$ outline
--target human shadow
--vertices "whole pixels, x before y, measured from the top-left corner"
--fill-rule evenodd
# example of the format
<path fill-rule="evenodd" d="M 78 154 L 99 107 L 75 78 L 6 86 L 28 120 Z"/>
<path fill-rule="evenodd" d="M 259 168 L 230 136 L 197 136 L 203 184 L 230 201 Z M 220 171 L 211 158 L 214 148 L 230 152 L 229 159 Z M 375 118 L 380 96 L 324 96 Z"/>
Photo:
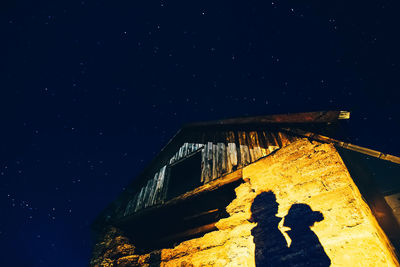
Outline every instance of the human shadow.
<path fill-rule="evenodd" d="M 277 266 L 281 267 L 286 266 L 330 266 L 331 261 L 325 252 L 316 234 L 309 228 L 316 222 L 324 220 L 322 213 L 317 211 L 313 211 L 307 204 L 293 204 L 284 219 L 284 226 L 292 228 L 287 233 L 292 241 L 289 247 L 282 233 L 277 227 L 282 218 L 276 216 L 279 204 L 276 202 L 276 198 L 274 193 L 270 191 L 259 194 L 255 199 L 251 208 L 253 222 L 257 222 L 257 226 L 252 229 L 252 234 L 254 238 L 255 248 L 255 260 L 256 266 Z"/>
<path fill-rule="evenodd" d="M 256 197 L 251 207 L 252 217 L 252 222 L 257 222 L 257 226 L 252 229 L 252 234 L 254 238 L 256 266 L 281 266 L 284 258 L 288 253 L 287 243 L 284 237 L 278 228 L 278 225 L 282 218 L 276 216 L 278 209 L 278 204 L 274 193 L 270 191 L 268 192 L 263 192 Z"/>

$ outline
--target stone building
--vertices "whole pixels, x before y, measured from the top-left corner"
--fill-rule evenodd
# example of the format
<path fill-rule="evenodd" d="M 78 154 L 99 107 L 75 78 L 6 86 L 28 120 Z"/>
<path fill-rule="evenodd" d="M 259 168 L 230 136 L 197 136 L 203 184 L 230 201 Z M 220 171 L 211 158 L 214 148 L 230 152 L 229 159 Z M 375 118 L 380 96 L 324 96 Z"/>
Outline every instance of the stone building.
<path fill-rule="evenodd" d="M 191 124 L 183 127 L 126 190 L 101 213 L 92 225 L 96 240 L 90 265 L 97 266 L 331 266 L 399 266 L 397 255 L 400 241 L 400 178 L 400 158 L 336 140 L 341 120 L 348 119 L 351 114 L 341 111 L 329 111 L 240 118 Z"/>

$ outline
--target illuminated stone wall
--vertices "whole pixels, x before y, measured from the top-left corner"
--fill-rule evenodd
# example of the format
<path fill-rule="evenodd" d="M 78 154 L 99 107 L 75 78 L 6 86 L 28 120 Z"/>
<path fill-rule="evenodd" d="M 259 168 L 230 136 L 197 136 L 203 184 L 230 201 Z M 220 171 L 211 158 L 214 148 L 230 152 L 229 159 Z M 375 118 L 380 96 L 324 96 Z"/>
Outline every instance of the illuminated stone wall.
<path fill-rule="evenodd" d="M 378 225 L 369 208 L 363 200 L 359 191 L 350 176 L 343 162 L 333 146 L 328 144 L 310 143 L 306 139 L 292 144 L 277 152 L 274 156 L 266 158 L 244 169 L 243 176 L 250 178 L 251 186 L 257 194 L 263 191 L 272 190 L 276 195 L 279 204 L 278 217 L 284 217 L 293 203 L 306 203 L 315 211 L 321 212 L 325 218 L 320 222 L 316 222 L 312 229 L 319 239 L 326 253 L 331 260 L 332 266 L 398 266 L 397 262 L 386 237 Z"/>
<path fill-rule="evenodd" d="M 202 237 L 183 242 L 172 249 L 165 249 L 144 255 L 133 255 L 133 246 L 126 247 L 127 243 L 116 245 L 112 248 L 108 245 L 126 239 L 116 236 L 110 238 L 97 245 L 98 251 L 91 262 L 91 266 L 255 266 L 255 253 L 256 247 L 254 235 L 257 223 L 252 221 L 252 207 L 254 199 L 263 192 L 271 191 L 275 194 L 278 209 L 276 216 L 284 218 L 294 204 L 308 205 L 311 211 L 322 213 L 323 219 L 316 222 L 311 228 L 317 239 L 322 246 L 324 254 L 329 258 L 332 266 L 399 266 L 390 245 L 351 178 L 343 162 L 333 146 L 328 144 L 310 143 L 307 139 L 302 139 L 286 146 L 275 153 L 248 166 L 243 169 L 243 177 L 245 182 L 235 189 L 237 197 L 227 208 L 230 217 L 220 220 L 216 225 L 219 230 L 207 234 Z M 287 244 L 291 245 L 292 241 L 286 231 L 291 230 L 284 225 L 283 218 L 277 227 Z M 278 259 L 292 257 L 276 252 Z M 114 252 L 119 247 L 120 252 Z"/>

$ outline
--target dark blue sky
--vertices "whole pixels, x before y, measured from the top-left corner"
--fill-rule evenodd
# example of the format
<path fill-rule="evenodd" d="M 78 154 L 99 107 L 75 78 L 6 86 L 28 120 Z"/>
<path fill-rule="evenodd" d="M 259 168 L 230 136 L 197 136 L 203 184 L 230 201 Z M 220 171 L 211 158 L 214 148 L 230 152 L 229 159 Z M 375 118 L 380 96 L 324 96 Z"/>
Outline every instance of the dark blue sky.
<path fill-rule="evenodd" d="M 0 206 L 1 210 L 0 233 L 0 266 L 86 266 L 90 257 L 91 241 L 89 226 L 92 220 L 143 168 L 182 125 L 188 122 L 241 116 L 337 109 L 352 111 L 352 119 L 343 126 L 348 132 L 350 142 L 397 155 L 400 143 L 398 138 L 400 70 L 398 1 L 286 1 L 107 1 L 101 0 L 73 1 L 17 1 L 6 0 L 0 2 L 1 55 L 0 66 Z"/>

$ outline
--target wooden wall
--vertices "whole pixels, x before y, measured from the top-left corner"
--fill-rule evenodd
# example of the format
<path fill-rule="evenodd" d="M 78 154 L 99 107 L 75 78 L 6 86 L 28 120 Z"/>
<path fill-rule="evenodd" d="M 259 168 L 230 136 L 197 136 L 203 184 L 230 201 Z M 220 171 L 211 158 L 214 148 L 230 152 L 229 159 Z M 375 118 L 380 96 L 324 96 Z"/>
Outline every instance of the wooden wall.
<path fill-rule="evenodd" d="M 247 165 L 259 159 L 268 155 L 278 149 L 285 146 L 299 138 L 277 131 L 224 131 L 206 135 L 203 135 L 201 142 L 197 143 L 184 143 L 171 158 L 167 161 L 168 163 L 159 169 L 147 182 L 144 186 L 137 191 L 127 205 L 124 212 L 123 216 L 130 215 L 142 209 L 163 203 L 166 199 L 166 195 L 168 184 L 168 167 L 201 150 L 202 159 L 201 166 L 201 182 L 205 184 L 215 179 Z"/>

